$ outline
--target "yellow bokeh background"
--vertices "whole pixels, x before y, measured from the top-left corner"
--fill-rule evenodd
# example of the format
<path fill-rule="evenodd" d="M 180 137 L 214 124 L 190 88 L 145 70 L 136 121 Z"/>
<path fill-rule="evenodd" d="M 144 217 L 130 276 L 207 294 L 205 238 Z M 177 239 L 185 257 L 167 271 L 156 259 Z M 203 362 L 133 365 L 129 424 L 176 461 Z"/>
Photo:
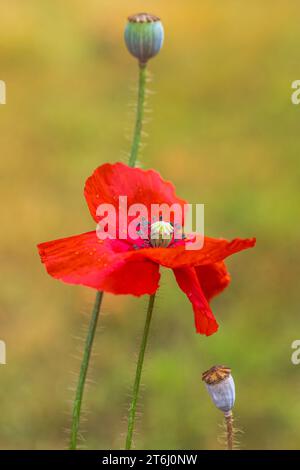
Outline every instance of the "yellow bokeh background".
<path fill-rule="evenodd" d="M 165 44 L 159 56 L 151 61 L 146 132 L 140 163 L 144 168 L 154 167 L 175 184 L 179 195 L 193 203 L 205 203 L 205 233 L 214 237 L 257 236 L 257 248 L 232 257 L 227 263 L 233 278 L 231 286 L 211 304 L 221 327 L 218 333 L 208 338 L 195 334 L 191 306 L 176 284 L 171 272 L 164 271 L 156 305 L 143 380 L 135 444 L 137 449 L 222 449 L 221 413 L 214 408 L 201 381 L 201 373 L 217 362 L 232 366 L 237 392 L 235 411 L 241 449 L 299 448 L 300 437 L 300 367 L 291 363 L 291 342 L 300 338 L 299 285 L 299 207 L 300 147 L 299 126 L 300 108 L 291 104 L 291 82 L 300 78 L 299 47 L 300 36 L 298 6 L 293 0 L 211 1 L 72 0 L 12 0 L 1 3 L 0 52 L 0 79 L 7 83 L 7 104 L 0 106 L 1 164 L 1 228 L 0 339 L 7 343 L 7 365 L 0 365 L 0 448 L 5 449 L 61 449 L 67 447 L 71 400 L 79 365 L 80 352 L 95 293 L 86 288 L 65 285 L 47 276 L 37 254 L 36 243 L 94 229 L 83 195 L 84 181 L 103 162 L 126 161 L 130 144 L 138 67 L 123 45 L 123 31 L 127 15 L 142 10 L 160 15 L 165 27 Z M 86 411 L 81 428 L 85 448 L 116 449 L 123 448 L 126 419 L 138 347 L 144 320 L 147 298 L 105 295 L 84 404 Z"/>

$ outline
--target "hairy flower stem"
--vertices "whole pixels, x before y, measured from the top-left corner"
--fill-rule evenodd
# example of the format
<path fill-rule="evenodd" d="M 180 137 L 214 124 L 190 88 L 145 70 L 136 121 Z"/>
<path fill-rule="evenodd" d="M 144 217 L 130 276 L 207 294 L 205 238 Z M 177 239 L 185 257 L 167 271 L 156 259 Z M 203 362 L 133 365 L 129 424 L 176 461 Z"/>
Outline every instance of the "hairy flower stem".
<path fill-rule="evenodd" d="M 227 443 L 227 450 L 233 450 L 233 416 L 231 411 L 227 416 L 225 416 L 226 427 Z"/>
<path fill-rule="evenodd" d="M 93 342 L 95 335 L 99 314 L 103 296 L 103 292 L 97 291 L 96 297 L 92 312 L 91 318 L 88 329 L 88 332 L 84 348 L 83 357 L 81 365 L 75 399 L 73 406 L 72 420 L 71 433 L 70 445 L 69 450 L 76 450 L 79 425 L 80 421 L 80 417 L 83 394 L 87 375 Z"/>
<path fill-rule="evenodd" d="M 134 131 L 133 138 L 129 160 L 128 165 L 131 167 L 135 167 L 141 141 L 142 128 L 144 111 L 144 105 L 146 89 L 146 79 L 147 75 L 146 68 L 146 64 L 141 64 L 140 62 L 139 67 L 139 74 L 138 97 L 136 115 L 136 121 Z"/>
<path fill-rule="evenodd" d="M 83 395 L 86 379 L 95 333 L 103 296 L 103 292 L 98 291 L 96 297 L 92 312 L 90 323 L 88 329 L 88 334 L 86 339 L 76 392 L 75 399 L 73 406 L 72 421 L 71 429 L 70 450 L 76 450 L 77 446 L 77 440 L 80 421 L 81 408 Z M 136 163 L 141 140 L 142 125 L 143 121 L 146 80 L 146 64 L 139 64 L 139 80 L 138 97 L 135 128 L 128 165 L 134 167 Z M 132 426 L 134 421 L 135 409 L 134 411 Z M 152 308 L 153 308 L 154 297 L 153 297 Z M 149 306 L 151 303 L 151 296 L 150 301 Z"/>
<path fill-rule="evenodd" d="M 136 370 L 135 379 L 133 389 L 133 394 L 131 403 L 129 411 L 128 426 L 126 441 L 125 449 L 130 451 L 132 444 L 132 438 L 133 434 L 136 411 L 139 392 L 142 371 L 145 353 L 148 339 L 150 326 L 151 322 L 154 305 L 155 297 L 155 293 L 149 297 L 149 301 L 146 318 L 140 349 Z"/>
<path fill-rule="evenodd" d="M 144 359 L 148 338 L 151 320 L 154 306 L 155 294 L 154 294 L 149 297 L 149 302 L 140 349 L 136 370 L 135 380 L 133 387 L 133 395 L 129 410 L 128 427 L 125 448 L 127 450 L 131 449 L 136 412 L 139 391 Z M 132 144 L 129 162 L 129 166 L 133 167 L 135 166 L 140 146 L 144 111 L 144 105 L 146 89 L 146 79 L 147 75 L 146 70 L 146 64 L 139 63 L 139 78 L 138 97 L 136 115 L 136 120 Z"/>

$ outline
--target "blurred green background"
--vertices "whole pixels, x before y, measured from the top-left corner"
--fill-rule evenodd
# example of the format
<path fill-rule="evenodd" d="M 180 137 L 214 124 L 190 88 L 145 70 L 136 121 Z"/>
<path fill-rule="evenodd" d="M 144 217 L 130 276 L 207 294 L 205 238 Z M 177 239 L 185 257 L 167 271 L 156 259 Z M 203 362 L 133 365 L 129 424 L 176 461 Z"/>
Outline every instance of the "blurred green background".
<path fill-rule="evenodd" d="M 291 365 L 292 341 L 300 338 L 299 285 L 299 208 L 300 146 L 299 127 L 300 107 L 291 105 L 291 81 L 300 79 L 299 50 L 300 33 L 298 4 L 292 0 L 254 0 L 250 2 L 197 0 L 182 1 L 62 0 L 1 1 L 0 78 L 7 83 L 7 104 L 0 107 L 1 151 L 1 296 L 0 339 L 7 341 L 7 365 L 0 366 L 0 448 L 5 449 L 66 448 L 73 389 L 79 366 L 80 351 L 94 296 L 93 290 L 65 285 L 47 276 L 37 254 L 36 243 L 94 229 L 83 195 L 83 184 L 95 167 L 105 162 L 126 161 L 133 118 L 131 108 L 135 101 L 137 66 L 123 45 L 123 31 L 127 15 L 146 10 L 162 16 L 166 35 L 164 49 L 150 64 L 152 78 L 148 100 L 149 117 L 141 160 L 143 167 L 154 167 L 176 184 L 178 194 L 192 202 L 205 203 L 206 234 L 214 237 L 257 236 L 257 247 L 227 260 L 233 280 L 231 286 L 211 304 L 221 327 L 218 333 L 208 338 L 195 334 L 191 306 L 174 281 L 172 273 L 164 272 L 155 312 L 143 380 L 143 388 L 135 444 L 138 449 L 211 449 L 223 447 L 218 441 L 223 416 L 212 405 L 201 380 L 201 372 L 218 362 L 232 366 L 237 392 L 235 411 L 238 427 L 244 431 L 239 438 L 241 448 L 297 448 L 300 444 L 300 366 Z M 143 327 L 147 298 L 105 296 L 84 403 L 87 412 L 82 427 L 86 448 L 123 448 L 126 418 L 140 336 Z"/>

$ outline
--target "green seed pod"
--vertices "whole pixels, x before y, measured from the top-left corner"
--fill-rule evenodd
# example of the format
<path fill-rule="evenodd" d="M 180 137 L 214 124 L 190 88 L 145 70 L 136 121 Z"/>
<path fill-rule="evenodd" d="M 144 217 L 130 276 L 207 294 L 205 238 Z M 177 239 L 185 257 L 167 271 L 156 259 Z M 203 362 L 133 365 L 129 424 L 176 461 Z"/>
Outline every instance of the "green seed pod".
<path fill-rule="evenodd" d="M 174 230 L 173 226 L 170 223 L 162 221 L 158 221 L 151 224 L 151 226 L 150 233 L 151 231 L 150 240 L 150 244 L 154 247 L 168 247 L 171 242 Z"/>
<path fill-rule="evenodd" d="M 124 36 L 126 45 L 130 53 L 139 60 L 140 65 L 145 65 L 149 59 L 158 54 L 163 44 L 164 36 L 164 29 L 159 17 L 145 13 L 140 13 L 131 16 L 128 18 L 128 22 L 126 26 Z"/>

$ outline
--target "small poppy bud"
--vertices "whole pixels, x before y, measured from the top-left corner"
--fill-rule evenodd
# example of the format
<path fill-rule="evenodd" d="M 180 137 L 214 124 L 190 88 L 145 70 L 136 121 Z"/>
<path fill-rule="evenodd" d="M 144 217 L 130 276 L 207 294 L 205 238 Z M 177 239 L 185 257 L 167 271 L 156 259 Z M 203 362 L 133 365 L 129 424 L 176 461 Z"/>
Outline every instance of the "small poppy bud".
<path fill-rule="evenodd" d="M 231 369 L 227 367 L 223 366 L 215 366 L 210 369 L 202 374 L 202 379 L 205 383 L 207 389 L 211 397 L 213 402 L 217 408 L 224 412 L 225 416 L 231 415 L 231 411 L 234 405 L 235 399 L 235 386 L 234 381 L 231 374 Z"/>
<path fill-rule="evenodd" d="M 138 59 L 141 65 L 145 65 L 148 60 L 158 54 L 163 44 L 164 34 L 164 29 L 159 17 L 145 13 L 140 13 L 128 17 L 128 22 L 125 29 L 125 34 L 124 34 L 126 46 L 131 54 Z"/>

